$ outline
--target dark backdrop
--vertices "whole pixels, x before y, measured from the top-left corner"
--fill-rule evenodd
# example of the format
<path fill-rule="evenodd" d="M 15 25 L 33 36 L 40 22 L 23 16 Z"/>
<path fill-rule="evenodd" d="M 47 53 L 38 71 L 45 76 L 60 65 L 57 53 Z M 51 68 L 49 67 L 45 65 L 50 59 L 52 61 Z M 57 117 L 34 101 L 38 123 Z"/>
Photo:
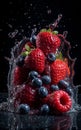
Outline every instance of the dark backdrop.
<path fill-rule="evenodd" d="M 56 19 L 58 14 L 61 13 L 63 14 L 63 17 L 59 25 L 59 31 L 62 32 L 65 30 L 67 30 L 69 34 L 68 35 L 67 39 L 71 42 L 72 47 L 71 56 L 74 57 L 72 58 L 77 57 L 77 60 L 75 66 L 75 70 L 76 74 L 74 77 L 74 84 L 81 84 L 81 42 L 80 36 L 81 34 L 81 22 L 80 17 L 81 19 L 80 8 L 80 4 L 78 0 L 77 1 L 71 0 L 63 0 L 65 1 L 59 0 L 18 0 L 14 1 L 10 0 L 1 0 L 0 3 L 0 91 L 3 92 L 7 91 L 7 76 L 9 68 L 9 66 L 8 61 L 3 57 L 10 57 L 10 51 L 11 49 L 14 45 L 15 39 L 17 40 L 23 39 L 22 38 L 22 36 L 27 35 L 25 36 L 30 36 L 32 27 L 33 28 L 36 27 L 39 29 L 51 23 Z M 14 32 L 15 30 L 15 37 L 14 39 L 14 35 L 10 35 L 13 34 L 9 32 Z M 10 38 L 9 37 L 9 36 L 13 37 L 12 39 Z"/>

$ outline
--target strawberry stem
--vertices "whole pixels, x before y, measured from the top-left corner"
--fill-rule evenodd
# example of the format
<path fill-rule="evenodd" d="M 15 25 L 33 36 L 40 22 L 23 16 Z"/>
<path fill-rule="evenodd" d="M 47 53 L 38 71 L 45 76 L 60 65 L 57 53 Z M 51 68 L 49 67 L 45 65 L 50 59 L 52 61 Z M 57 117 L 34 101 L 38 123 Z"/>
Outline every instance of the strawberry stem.
<path fill-rule="evenodd" d="M 51 30 L 52 32 L 58 25 L 58 24 L 60 21 L 62 17 L 62 14 L 59 14 L 58 17 L 53 24 L 50 24 L 49 27 Z"/>

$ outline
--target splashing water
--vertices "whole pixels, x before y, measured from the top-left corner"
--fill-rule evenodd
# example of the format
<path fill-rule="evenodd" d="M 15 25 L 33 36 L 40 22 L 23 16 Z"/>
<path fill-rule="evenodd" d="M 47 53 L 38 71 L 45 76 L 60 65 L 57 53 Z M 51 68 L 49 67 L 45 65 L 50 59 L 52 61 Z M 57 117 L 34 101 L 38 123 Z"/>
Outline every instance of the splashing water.
<path fill-rule="evenodd" d="M 7 111 L 13 112 L 17 112 L 17 111 L 14 106 L 15 99 L 18 92 L 19 92 L 23 89 L 22 85 L 18 85 L 16 88 L 13 84 L 14 69 L 16 66 L 16 60 L 25 44 L 29 41 L 29 40 L 30 39 L 25 36 L 23 36 L 23 39 L 14 46 L 11 51 L 11 58 L 9 62 L 9 65 L 10 69 L 9 67 L 8 82 L 8 101 L 9 102 L 0 104 L 0 109 L 2 110 L 6 110 L 7 108 Z M 73 104 L 73 109 L 72 107 L 71 112 L 77 110 L 81 109 L 80 108 L 78 104 L 78 97 L 77 99 L 78 93 L 78 87 L 81 87 L 77 85 L 78 86 L 74 86 L 73 84 L 74 68 L 75 59 L 71 59 L 71 57 L 69 55 L 69 51 L 71 47 L 69 42 L 65 40 L 67 39 L 65 39 L 67 36 L 67 31 L 66 31 L 62 33 L 64 34 L 63 35 L 59 35 L 59 37 L 60 37 L 62 41 L 62 45 L 60 49 L 69 60 L 69 63 L 71 67 L 70 81 L 71 83 L 74 95 L 73 95 L 72 99 L 74 103 Z M 52 25 L 51 23 L 49 26 L 52 31 L 56 28 L 58 24 L 62 17 L 61 13 Z M 19 34 L 19 32 L 16 28 L 14 31 L 15 32 L 10 32 L 8 36 L 13 39 L 14 38 Z M 36 29 L 37 28 L 35 28 L 31 35 L 33 35 L 35 33 Z M 51 13 L 51 10 L 48 10 L 48 14 Z M 23 33 L 25 32 L 23 31 L 25 30 L 21 29 Z M 19 103 L 18 101 L 16 105 L 19 105 Z M 28 17 L 28 19 L 31 19 L 31 17 Z M 33 26 L 36 27 L 35 23 Z M 12 27 L 11 25 L 8 26 Z M 31 27 L 30 25 L 29 28 Z M 39 24 L 40 26 L 40 23 Z"/>

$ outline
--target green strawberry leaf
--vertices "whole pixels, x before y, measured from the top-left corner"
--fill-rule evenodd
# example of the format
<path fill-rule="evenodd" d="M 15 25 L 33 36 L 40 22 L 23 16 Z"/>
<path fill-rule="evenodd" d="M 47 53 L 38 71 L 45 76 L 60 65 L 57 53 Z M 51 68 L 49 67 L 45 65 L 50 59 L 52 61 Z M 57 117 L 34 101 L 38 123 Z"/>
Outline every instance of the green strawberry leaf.
<path fill-rule="evenodd" d="M 29 55 L 29 52 L 27 51 L 23 52 L 22 51 L 21 55 L 25 56 Z"/>
<path fill-rule="evenodd" d="M 63 57 L 62 52 L 58 52 L 60 53 L 56 54 L 56 59 L 60 59 L 63 60 Z"/>
<path fill-rule="evenodd" d="M 52 32 L 50 28 L 48 29 L 41 29 L 40 32 L 51 32 L 56 35 L 58 34 L 58 31 L 57 30 L 53 31 Z"/>
<path fill-rule="evenodd" d="M 40 32 L 51 32 L 51 29 L 41 29 Z"/>
<path fill-rule="evenodd" d="M 41 29 L 40 32 L 47 32 L 47 29 Z"/>
<path fill-rule="evenodd" d="M 54 30 L 56 31 L 52 31 L 52 33 L 57 35 L 58 33 L 58 31 Z"/>
<path fill-rule="evenodd" d="M 26 50 L 29 52 L 31 49 L 29 45 L 25 45 Z"/>
<path fill-rule="evenodd" d="M 51 29 L 47 29 L 47 32 L 51 32 Z"/>

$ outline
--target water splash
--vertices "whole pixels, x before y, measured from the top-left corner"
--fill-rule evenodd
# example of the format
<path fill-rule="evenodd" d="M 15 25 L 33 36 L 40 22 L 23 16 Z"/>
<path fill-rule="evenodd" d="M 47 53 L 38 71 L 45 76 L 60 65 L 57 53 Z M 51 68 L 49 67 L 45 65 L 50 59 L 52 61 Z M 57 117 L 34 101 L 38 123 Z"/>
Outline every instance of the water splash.
<path fill-rule="evenodd" d="M 19 24 L 17 29 L 16 27 L 14 30 L 14 23 L 16 20 L 15 18 L 11 18 L 7 24 L 7 25 L 12 31 L 8 33 L 9 38 L 14 39 L 15 41 L 14 43 L 16 44 L 14 48 L 12 48 L 11 53 L 11 58 L 9 63 L 10 67 L 9 73 L 8 76 L 8 95 L 9 93 L 8 100 L 8 110 L 13 112 L 14 110 L 14 104 L 13 106 L 14 102 L 15 98 L 14 99 L 16 92 L 17 92 L 21 90 L 22 87 L 20 87 L 20 90 L 18 88 L 16 91 L 12 83 L 13 79 L 13 71 L 15 67 L 15 60 L 20 53 L 22 48 L 27 41 L 28 40 L 27 36 L 31 34 L 30 31 L 31 33 L 32 28 L 38 28 L 39 31 L 40 29 L 41 28 L 45 26 L 43 25 L 49 24 L 48 19 L 48 17 L 51 13 L 52 15 L 52 10 L 50 9 L 48 5 L 44 4 L 46 5 L 44 6 L 40 4 L 41 2 L 42 1 L 38 0 L 36 4 L 34 6 L 34 3 L 30 3 L 30 4 L 27 12 L 26 10 L 27 6 L 27 2 L 25 2 L 25 7 L 23 12 L 22 12 L 23 14 L 23 18 L 24 20 L 25 18 L 25 23 L 23 19 L 23 24 L 24 25 Z M 60 14 L 54 23 L 50 25 L 51 30 L 54 30 L 58 25 L 58 24 L 60 21 L 62 17 L 62 15 Z M 70 64 L 72 65 L 71 70 L 71 76 L 73 79 L 74 74 L 73 69 L 74 65 L 74 61 L 73 61 L 70 59 Z M 68 41 L 65 41 L 65 39 L 67 35 L 67 34 L 65 31 L 63 35 L 65 37 L 63 38 L 61 37 L 63 41 L 63 45 L 65 43 L 67 43 L 68 46 L 70 44 L 66 42 Z M 69 56 L 69 50 L 67 53 L 68 58 L 71 58 Z M 14 3 L 13 2 L 9 2 L 10 6 Z M 43 9 L 44 9 L 44 13 L 41 13 Z M 75 99 L 77 102 L 77 96 L 74 97 L 76 97 Z M 32 13 L 33 11 L 33 16 L 31 15 Z M 75 86 L 73 85 L 73 87 L 77 87 Z M 16 13 L 19 14 L 19 12 Z M 3 105 L 4 106 L 6 107 L 7 106 Z M 40 6 L 40 11 L 39 9 Z M 22 9 L 20 10 L 22 11 Z M 33 18 L 33 22 L 32 20 Z M 36 20 L 37 18 L 37 22 Z M 61 47 L 60 49 L 62 49 Z M 24 40 L 21 40 L 22 39 Z"/>
<path fill-rule="evenodd" d="M 16 29 L 14 31 L 9 33 L 8 36 L 11 38 L 15 38 L 19 31 Z"/>
<path fill-rule="evenodd" d="M 28 39 L 25 35 L 25 37 L 23 37 L 23 39 L 16 44 L 11 50 L 11 58 L 9 62 L 9 65 L 10 69 L 9 67 L 8 82 L 8 101 L 7 103 L 3 103 L 3 106 L 1 103 L 0 108 L 0 109 L 2 108 L 4 110 L 3 108 L 6 107 L 8 111 L 13 112 L 17 112 L 16 108 L 15 110 L 14 104 L 17 93 L 23 89 L 22 85 L 19 85 L 15 87 L 13 84 L 14 69 L 16 66 L 16 60 L 19 55 L 20 55 L 22 49 L 27 42 L 28 40 L 29 42 L 29 37 Z M 70 69 L 71 72 L 69 81 L 70 81 L 74 94 L 73 96 L 74 96 L 72 100 L 73 100 L 74 104 L 73 102 L 73 107 L 71 111 L 75 110 L 79 110 L 80 107 L 79 107 L 77 99 L 78 92 L 78 88 L 77 90 L 78 86 L 74 86 L 73 81 L 74 71 L 74 67 L 75 59 L 71 59 L 70 54 L 69 56 L 69 51 L 71 48 L 70 44 L 66 39 L 67 35 L 67 31 L 65 31 L 64 33 L 63 31 L 63 35 L 59 34 L 58 36 L 59 36 L 62 42 L 61 45 L 60 49 L 65 57 L 68 58 Z M 60 21 L 62 17 L 61 13 L 52 25 L 51 23 L 49 26 L 51 30 L 54 30 L 58 25 L 58 24 Z M 9 35 L 9 37 L 13 39 L 14 38 L 19 34 L 19 30 L 15 29 L 15 31 L 14 32 L 10 32 Z M 33 31 L 32 29 L 32 32 L 31 37 L 37 30 L 37 29 L 36 27 Z M 21 32 L 24 32 L 23 28 L 22 30 L 22 25 L 21 27 Z M 19 105 L 19 101 L 18 100 L 17 105 Z M 37 26 L 35 25 L 34 25 L 35 27 Z M 39 24 L 40 26 L 40 23 Z"/>

